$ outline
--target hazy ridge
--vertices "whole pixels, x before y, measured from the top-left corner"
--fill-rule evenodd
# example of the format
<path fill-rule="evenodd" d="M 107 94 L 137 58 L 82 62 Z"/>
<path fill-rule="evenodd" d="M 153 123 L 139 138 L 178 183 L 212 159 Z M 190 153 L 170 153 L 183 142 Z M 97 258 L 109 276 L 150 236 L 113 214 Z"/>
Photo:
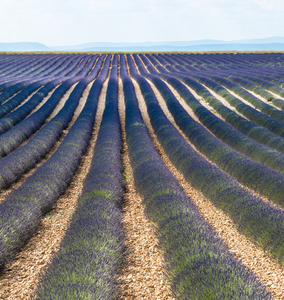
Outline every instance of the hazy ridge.
<path fill-rule="evenodd" d="M 41 43 L 26 42 L 10 43 L 0 43 L 0 51 L 225 51 L 229 50 L 248 51 L 267 51 L 271 50 L 276 51 L 284 51 L 284 37 L 268 37 L 270 38 L 258 39 L 250 39 L 226 41 L 205 39 L 206 40 L 163 42 L 152 42 L 130 43 L 123 42 L 119 43 L 103 42 L 95 42 L 76 45 L 54 46 L 48 46 Z"/>

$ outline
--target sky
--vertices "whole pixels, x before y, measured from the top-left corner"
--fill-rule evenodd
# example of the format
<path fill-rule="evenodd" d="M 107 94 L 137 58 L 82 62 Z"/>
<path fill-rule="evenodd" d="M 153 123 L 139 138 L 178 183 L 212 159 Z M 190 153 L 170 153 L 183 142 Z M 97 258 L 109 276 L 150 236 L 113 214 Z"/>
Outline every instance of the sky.
<path fill-rule="evenodd" d="M 159 41 L 188 41 L 206 39 L 215 39 L 227 41 L 240 39 L 263 38 L 274 36 L 284 36 L 284 0 L 278 0 L 135 0 L 0 0 L 0 42 L 39 42 L 48 46 L 69 45 L 74 45 L 92 42 L 136 42 Z"/>

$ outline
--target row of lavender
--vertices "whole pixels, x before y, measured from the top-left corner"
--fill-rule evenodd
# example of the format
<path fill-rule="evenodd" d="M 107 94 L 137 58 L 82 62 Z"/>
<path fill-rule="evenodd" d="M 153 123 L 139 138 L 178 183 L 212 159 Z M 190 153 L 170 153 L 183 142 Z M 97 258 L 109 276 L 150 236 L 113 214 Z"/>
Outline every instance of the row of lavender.
<path fill-rule="evenodd" d="M 283 264 L 284 246 L 282 241 L 284 236 L 283 219 L 283 213 L 281 209 L 277 209 L 257 198 L 240 186 L 235 180 L 203 158 L 187 144 L 169 121 L 167 128 L 161 120 L 163 114 L 153 92 L 143 77 L 138 75 L 132 60 L 128 57 L 132 76 L 143 86 L 142 91 L 145 97 L 152 124 L 161 143 L 170 158 L 191 184 L 200 191 L 217 206 L 222 209 L 233 219 L 239 230 L 269 252 Z M 226 172 L 231 165 L 232 176 L 242 179 L 244 184 L 257 188 L 268 183 L 266 194 L 271 186 L 279 184 L 279 190 L 276 194 L 277 188 L 271 190 L 269 196 L 282 204 L 283 190 L 283 175 L 249 159 L 245 156 L 240 155 L 213 137 L 199 124 L 191 118 L 178 102 L 166 84 L 156 76 L 148 74 L 136 57 L 137 62 L 143 75 L 154 83 L 163 96 L 169 109 L 178 125 L 195 147 L 211 159 L 220 155 L 216 163 L 226 167 Z"/>
<path fill-rule="evenodd" d="M 23 102 L 33 91 L 29 90 L 31 85 L 25 88 L 14 97 L 10 99 L 1 106 L 0 113 L 3 116 L 0 120 L 0 133 L 2 134 L 7 131 L 21 121 L 28 115 L 29 115 L 36 106 L 41 103 L 44 97 L 57 86 L 60 85 L 53 94 L 52 98 L 57 99 L 54 104 L 49 104 L 53 102 L 51 101 L 47 102 L 50 108 L 55 105 L 72 85 L 87 76 L 93 66 L 94 62 L 98 58 L 95 56 L 87 63 L 89 56 L 81 62 L 79 66 L 77 66 L 78 61 L 76 59 L 67 69 L 65 64 L 63 65 L 63 69 L 59 71 L 60 76 L 46 84 L 30 97 L 30 99 L 20 107 L 14 111 L 13 109 Z M 51 110 L 45 104 L 45 110 Z M 66 77 L 67 73 L 69 75 Z M 38 88 L 42 86 L 41 84 Z"/>
<path fill-rule="evenodd" d="M 118 294 L 115 278 L 118 270 L 122 263 L 124 248 L 124 240 L 121 219 L 122 215 L 123 185 L 121 155 L 122 143 L 118 108 L 118 56 L 114 55 L 111 72 L 108 85 L 104 112 L 92 158 L 90 170 L 84 181 L 83 191 L 78 201 L 77 209 L 73 216 L 71 224 L 66 233 L 58 253 L 49 265 L 41 282 L 37 295 L 37 299 L 116 299 Z M 99 83 L 96 81 L 90 93 L 93 107 L 87 106 L 91 119 L 94 120 L 96 111 L 95 107 L 103 81 Z"/>
<path fill-rule="evenodd" d="M 45 277 L 45 284 L 39 299 L 54 297 L 79 299 L 92 297 L 110 299 L 118 295 L 113 275 L 121 259 L 124 246 L 121 227 L 122 179 L 120 156 L 121 146 L 121 138 L 118 115 L 117 102 L 118 87 L 117 78 L 117 55 L 113 60 L 113 69 L 109 85 L 105 111 L 95 150 L 94 160 L 89 175 L 86 179 L 84 191 L 79 201 L 79 205 L 70 228 L 63 243 L 62 251 L 49 276 Z M 99 95 L 109 69 L 111 56 L 108 56 L 99 76 L 95 81 L 91 89 L 86 103 L 82 112 L 55 153 L 18 189 L 11 194 L 0 207 L 7 219 L 2 220 L 2 234 L 3 239 L 1 257 L 3 265 L 11 256 L 29 237 L 37 227 L 41 216 L 50 209 L 53 203 L 65 189 L 73 174 L 86 147 L 93 127 Z M 48 151 L 46 144 L 57 140 L 63 127 L 66 127 L 72 116 L 85 87 L 97 74 L 104 56 L 100 56 L 97 66 L 91 71 L 90 75 L 81 80 L 69 97 L 63 109 L 26 144 L 1 160 L 6 171 L 1 175 L 7 175 L 7 171 L 15 177 L 15 170 L 21 174 L 34 165 L 34 159 L 37 159 Z M 65 289 L 71 285 L 70 278 L 75 270 L 77 280 L 72 289 Z M 82 264 L 86 263 L 87 253 L 90 260 L 89 268 L 82 268 Z M 1 181 L 4 187 L 8 179 L 12 179 L 2 176 L 6 181 Z M 54 268 L 61 273 L 57 279 Z M 80 259 L 80 251 L 82 263 L 74 264 Z M 110 169 L 103 169 L 108 162 Z M 80 282 L 79 269 L 83 274 Z M 61 263 L 65 268 L 57 268 Z M 78 231 L 82 240 L 78 240 Z M 18 198 L 24 200 L 20 204 Z M 26 128 L 21 127 L 25 134 Z M 101 244 L 97 241 L 101 237 Z M 66 258 L 70 263 L 66 265 Z M 105 156 L 108 150 L 110 155 Z M 66 273 L 66 278 L 61 276 Z M 93 259 L 96 254 L 97 260 Z M 97 282 L 94 284 L 95 276 Z"/>
<path fill-rule="evenodd" d="M 123 195 L 122 169 L 120 156 L 121 150 L 121 137 L 117 98 L 118 90 L 117 72 L 118 72 L 117 55 L 112 62 L 112 70 L 108 87 L 106 106 L 97 141 L 90 171 L 85 181 L 83 193 L 79 200 L 77 209 L 58 255 L 54 260 L 42 281 L 43 288 L 39 288 L 38 294 L 39 299 L 49 299 L 55 297 L 59 299 L 89 299 L 90 297 L 98 299 L 115 299 L 118 293 L 114 277 L 121 260 L 124 247 L 124 242 L 121 223 L 121 207 Z M 91 70 L 90 74 L 78 83 L 61 111 L 32 138 L 23 146 L 1 159 L 5 168 L 1 178 L 7 180 L 2 181 L 3 187 L 15 180 L 14 176 L 22 174 L 44 155 L 48 152 L 50 148 L 58 139 L 62 131 L 69 123 L 81 96 L 88 83 L 94 79 L 100 70 L 98 78 L 93 83 L 83 110 L 54 154 L 40 167 L 16 190 L 12 192 L 0 206 L 1 215 L 5 216 L 1 221 L 1 227 L 0 231 L 1 245 L 0 249 L 1 267 L 5 264 L 22 244 L 26 242 L 38 226 L 41 217 L 50 210 L 53 204 L 64 191 L 71 179 L 88 144 L 93 128 L 99 96 L 104 82 L 109 71 L 111 56 L 106 57 L 102 70 L 100 68 L 105 57 L 102 55 L 98 60 L 96 67 Z M 37 115 L 33 120 L 40 116 L 37 110 L 32 116 Z M 14 179 L 7 182 L 10 173 Z M 20 127 L 25 134 L 27 128 Z M 94 56 L 91 66 L 97 58 Z M 86 264 L 86 268 L 81 267 Z"/>
<path fill-rule="evenodd" d="M 138 103 L 132 81 L 127 75 L 126 68 L 122 57 L 121 66 L 121 76 L 123 81 L 126 107 L 126 131 L 127 141 L 136 187 L 143 199 L 148 217 L 155 222 L 160 245 L 164 252 L 170 281 L 175 296 L 180 299 L 269 299 L 270 295 L 265 290 L 254 276 L 247 270 L 231 255 L 222 241 L 201 216 L 197 208 L 185 194 L 178 182 L 163 163 L 152 142 L 138 107 Z M 171 158 L 173 154 L 182 156 L 182 165 L 191 170 L 193 165 L 189 160 L 185 161 L 186 156 L 191 157 L 194 152 L 162 113 L 152 91 L 144 77 L 137 74 L 132 59 L 128 56 L 130 72 L 133 77 L 139 84 L 146 101 L 153 126 L 159 139 L 166 145 L 167 153 Z M 206 172 L 206 165 L 197 160 L 196 167 Z M 197 173 L 195 168 L 192 173 Z M 194 156 L 193 161 L 198 158 Z"/>
<path fill-rule="evenodd" d="M 46 163 L 45 163 L 17 189 L 12 192 L 0 205 L 1 214 L 0 265 L 4 265 L 21 245 L 26 242 L 36 229 L 40 221 L 40 217 L 48 210 L 66 188 L 78 166 L 81 156 L 87 146 L 89 133 L 81 134 L 81 124 L 85 120 L 82 116 L 83 121 L 78 118 L 57 150 Z M 1 136 L 1 145 L 3 150 L 1 162 L 1 188 L 8 186 L 31 168 L 45 156 L 62 134 L 63 129 L 67 127 L 79 102 L 80 98 L 88 83 L 92 81 L 97 76 L 101 62 L 91 71 L 97 57 L 93 57 L 89 66 L 84 69 L 84 75 L 73 76 L 71 82 L 67 80 L 67 84 L 61 84 L 42 108 L 37 111 Z M 46 119 L 51 113 L 62 96 L 69 87 L 81 79 L 80 83 L 74 89 L 65 105 L 53 119 L 40 129 L 33 138 L 29 139 L 27 143 L 10 154 L 6 155 L 16 148 L 44 124 Z M 111 57 L 109 57 L 103 73 L 106 78 Z M 83 71 L 79 67 L 75 75 Z M 22 110 L 22 105 L 16 111 Z"/>
<path fill-rule="evenodd" d="M 251 299 L 265 299 L 270 297 L 256 279 L 229 254 L 225 246 L 203 220 L 194 206 L 182 191 L 178 184 L 160 160 L 149 137 L 139 111 L 135 94 L 131 81 L 127 74 L 123 55 L 120 64 L 126 100 L 126 129 L 128 144 L 136 185 L 144 200 L 149 217 L 157 223 L 161 246 L 166 254 L 172 286 L 176 295 L 181 299 L 206 298 L 217 295 L 222 298 Z M 115 56 L 104 116 L 93 158 L 94 162 L 84 184 L 85 188 L 79 202 L 79 206 L 61 249 L 43 280 L 39 295 L 39 299 L 50 299 L 52 291 L 56 290 L 59 298 L 87 298 L 91 296 L 100 299 L 109 299 L 116 296 L 114 276 L 123 248 L 123 240 L 120 223 L 121 187 L 121 173 L 119 160 L 120 138 L 117 110 L 117 72 L 116 68 L 117 56 Z M 282 211 L 265 204 L 242 188 L 230 177 L 197 155 L 167 120 L 159 108 L 153 92 L 143 77 L 138 75 L 132 59 L 128 57 L 131 74 L 139 83 L 144 94 L 153 126 L 160 141 L 170 158 L 183 170 L 185 177 L 206 195 L 213 202 L 224 209 L 239 226 L 239 229 L 265 248 L 282 263 L 283 249 Z M 3 231 L 3 264 L 20 245 L 27 240 L 36 227 L 42 214 L 46 212 L 67 186 L 87 145 L 96 110 L 96 105 L 88 107 L 87 103 L 96 102 L 103 81 L 101 76 L 106 76 L 110 61 L 109 56 L 101 73 L 91 91 L 86 104 L 88 108 L 82 112 L 92 114 L 78 119 L 54 155 L 40 168 L 17 190 L 11 194 L 12 198 L 4 202 L 10 215 L 11 232 Z M 202 138 L 208 138 L 201 127 L 193 124 L 186 112 L 182 110 L 175 98 L 165 84 L 155 76 L 146 73 L 141 62 L 134 56 L 142 74 L 154 82 L 164 96 L 168 105 L 178 124 L 189 133 L 191 129 L 193 138 L 209 153 Z M 56 119 L 47 131 L 40 130 L 48 142 L 48 135 L 56 131 L 55 127 L 59 125 L 59 132 L 53 136 L 55 142 L 70 120 L 84 88 L 88 83 L 80 83 L 76 88 L 80 94 L 75 93 L 66 103 L 66 110 L 62 110 L 61 119 Z M 26 153 L 32 153 L 28 160 L 37 160 L 36 154 L 43 140 L 39 138 L 28 148 L 21 147 L 7 156 L 5 168 L 7 174 L 26 159 L 20 157 Z M 254 176 L 253 169 L 256 165 L 262 174 L 251 180 L 256 187 L 267 170 L 280 187 L 274 201 L 281 203 L 282 175 L 277 171 L 273 171 L 242 156 L 243 165 L 249 164 L 252 171 L 249 178 Z M 173 83 L 175 77 L 180 76 L 177 65 L 170 73 L 160 65 L 156 64 L 163 74 L 158 73 L 154 67 L 155 74 Z M 207 119 L 214 118 L 187 94 L 200 116 L 207 114 Z M 283 166 L 281 154 L 273 150 L 269 160 L 276 160 L 275 167 Z M 269 149 L 257 143 L 252 144 L 251 149 L 270 156 Z M 8 185 L 34 165 L 30 163 L 21 170 L 21 166 L 10 178 L 15 178 Z M 98 269 L 81 268 L 82 264 L 75 263 L 77 259 L 94 264 Z M 233 153 L 238 158 L 238 154 L 222 145 L 229 162 Z M 211 147 L 218 149 L 218 139 L 211 141 Z M 18 128 L 25 136 L 25 130 L 21 125 L 28 118 L 18 124 Z M 238 136 L 235 130 L 236 137 L 249 145 L 251 141 Z M 236 174 L 247 171 L 241 168 Z M 253 57 L 251 67 L 256 63 Z M 80 232 L 81 239 L 75 236 Z M 140 56 L 145 64 L 145 57 Z M 194 275 L 192 269 L 198 270 Z M 87 228 L 98 228 L 91 231 Z M 14 126 L 6 134 L 13 131 Z M 98 62 L 102 63 L 102 56 Z M 11 140 L 13 135 L 5 141 Z M 65 124 L 65 115 L 68 120 Z M 222 272 L 216 272 L 221 268 Z"/>
<path fill-rule="evenodd" d="M 49 152 L 70 122 L 81 97 L 86 87 L 97 75 L 100 69 L 104 57 L 102 56 L 98 61 L 95 67 L 88 76 L 79 82 L 70 95 L 62 109 L 46 124 L 40 128 L 44 124 L 47 118 L 52 112 L 60 99 L 73 83 L 79 80 L 82 76 L 77 76 L 68 80 L 56 89 L 49 99 L 49 101 L 33 114 L 15 126 L 5 134 L 0 137 L 0 139 L 5 146 L 1 149 L 3 158 L 1 159 L 0 182 L 0 187 L 5 188 L 18 179 L 24 173 L 33 167 Z M 21 147 L 10 153 L 13 150 L 35 132 L 39 128 L 40 130 Z M 87 69 L 92 68 L 93 62 L 92 61 Z M 24 106 L 24 105 L 18 109 L 20 110 Z"/>
<path fill-rule="evenodd" d="M 183 128 L 187 136 L 197 149 L 222 169 L 238 180 L 238 181 L 261 194 L 268 197 L 279 204 L 283 204 L 283 175 L 278 173 L 283 173 L 283 154 L 279 152 L 254 141 L 217 117 L 198 102 L 183 84 L 178 80 L 169 75 L 157 75 L 161 77 L 174 86 L 174 87 L 186 101 L 200 121 L 208 129 L 216 136 L 211 135 L 204 127 L 189 117 Z M 282 138 L 278 138 L 279 144 L 283 146 Z M 181 115 L 177 114 L 178 118 Z"/>

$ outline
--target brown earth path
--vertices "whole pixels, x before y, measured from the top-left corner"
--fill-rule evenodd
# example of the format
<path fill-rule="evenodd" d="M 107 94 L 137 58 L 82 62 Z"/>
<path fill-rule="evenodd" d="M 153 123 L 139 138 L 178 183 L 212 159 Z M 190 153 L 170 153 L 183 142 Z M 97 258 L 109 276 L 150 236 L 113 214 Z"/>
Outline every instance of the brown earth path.
<path fill-rule="evenodd" d="M 158 152 L 166 165 L 179 181 L 188 196 L 197 206 L 202 215 L 209 224 L 215 229 L 218 234 L 225 242 L 228 246 L 229 251 L 235 255 L 235 257 L 241 260 L 242 264 L 252 271 L 264 284 L 276 299 L 284 299 L 284 270 L 274 261 L 260 248 L 240 233 L 238 231 L 232 220 L 221 211 L 214 206 L 211 202 L 204 197 L 202 193 L 195 189 L 185 180 L 183 176 L 174 166 L 170 161 L 159 142 L 150 123 L 146 105 L 142 94 L 137 83 L 136 82 L 135 86 L 139 101 L 139 105 L 146 125 L 150 133 L 151 137 Z M 168 118 L 174 123 L 173 118 L 167 108 L 164 100 L 158 91 L 152 86 L 161 107 Z"/>
<path fill-rule="evenodd" d="M 3 202 L 10 192 L 17 188 L 30 176 L 34 173 L 36 169 L 44 163 L 56 150 L 66 135 L 69 129 L 75 121 L 76 117 L 81 109 L 82 111 L 82 106 L 85 103 L 87 94 L 84 94 L 80 100 L 80 102 L 77 108 L 74 113 L 74 116 L 71 121 L 68 127 L 64 131 L 63 129 L 63 133 L 60 138 L 51 150 L 46 156 L 43 160 L 36 164 L 36 166 L 26 173 L 22 175 L 20 179 L 12 184 L 11 186 L 5 189 L 0 190 L 0 203 Z M 54 117 L 60 110 L 64 105 L 71 93 L 75 87 L 75 85 L 73 85 L 66 93 L 59 102 L 52 113 Z M 28 139 L 22 143 L 19 147 L 20 147 L 26 144 L 37 132 L 36 132 Z M 90 90 L 90 86 L 89 87 L 88 85 L 86 89 Z M 47 120 L 45 124 L 49 121 L 50 117 Z"/>
<path fill-rule="evenodd" d="M 91 143 L 70 186 L 65 194 L 61 196 L 53 210 L 43 220 L 38 232 L 24 248 L 19 253 L 14 261 L 8 266 L 0 277 L 0 284 L 4 289 L 6 294 L 2 295 L 2 291 L 0 287 L 0 299 L 30 299 L 34 293 L 37 280 L 46 264 L 56 252 L 76 206 L 76 202 L 81 192 L 83 180 L 88 170 L 103 110 L 106 91 L 106 84 L 103 85 L 104 92 L 101 93 L 94 132 L 92 136 Z M 124 211 L 124 225 L 128 248 L 125 265 L 119 279 L 119 286 L 122 290 L 120 299 L 174 299 L 171 295 L 170 288 L 166 279 L 162 254 L 157 246 L 158 242 L 155 236 L 153 224 L 145 217 L 141 198 L 135 193 L 132 171 L 130 165 L 125 138 L 125 132 L 123 132 L 124 144 L 123 159 L 126 188 Z M 229 218 L 213 206 L 211 202 L 205 199 L 201 193 L 192 188 L 170 162 L 157 140 L 149 121 L 143 97 L 136 83 L 135 85 L 141 110 L 157 150 L 168 167 L 178 179 L 189 197 L 195 202 L 205 218 L 216 230 L 229 246 L 230 251 L 238 257 L 269 287 L 276 299 L 284 299 L 284 272 L 279 266 L 269 259 L 264 252 L 237 232 L 235 226 Z M 121 120 L 124 121 L 123 96 L 122 85 L 120 80 L 119 100 Z M 160 94 L 159 101 L 161 105 L 166 112 L 166 107 Z"/>
<path fill-rule="evenodd" d="M 125 110 L 123 90 L 121 80 L 119 80 L 119 109 L 122 128 L 123 146 L 123 150 L 122 159 L 124 167 L 125 187 L 125 201 L 123 207 L 123 226 L 125 234 L 125 240 L 127 251 L 125 259 L 125 263 L 121 272 L 118 277 L 119 287 L 121 291 L 119 299 L 125 299 L 130 300 L 134 299 L 169 300 L 175 299 L 171 296 L 170 288 L 165 275 L 165 270 L 164 266 L 163 255 L 158 247 L 158 240 L 155 235 L 155 231 L 153 223 L 149 221 L 145 214 L 141 198 L 135 191 L 134 181 L 127 148 L 125 130 Z"/>
<path fill-rule="evenodd" d="M 191 117 L 197 122 L 201 125 L 211 134 L 217 138 L 218 138 L 202 124 L 196 116 L 191 108 L 187 105 L 185 101 L 172 86 L 165 82 L 165 84 L 167 84 L 169 88 L 177 99 L 182 107 L 183 107 L 190 117 Z M 168 110 L 166 104 L 163 105 L 165 105 L 163 109 L 167 112 L 167 116 L 183 136 L 190 145 L 201 155 L 217 167 L 219 168 L 215 163 L 210 160 L 204 155 L 195 148 L 190 142 L 184 134 L 178 127 L 175 122 L 173 117 L 171 114 Z M 284 214 L 284 208 L 277 204 L 272 202 L 266 197 L 261 195 L 249 188 L 239 183 L 241 186 L 249 191 L 266 202 L 269 202 L 271 206 L 273 206 L 283 211 Z M 149 81 L 150 84 L 154 91 L 156 95 L 159 99 L 163 99 L 162 95 L 159 92 L 151 82 Z M 206 107 L 203 102 L 202 104 Z M 215 114 L 219 117 L 217 113 Z"/>
<path fill-rule="evenodd" d="M 43 219 L 36 234 L 31 239 L 18 253 L 13 261 L 5 267 L 3 274 L 0 275 L 0 299 L 10 300 L 19 299 L 23 299 L 27 300 L 32 298 L 35 292 L 38 280 L 45 267 L 58 250 L 73 213 L 75 210 L 77 201 L 82 191 L 83 181 L 89 169 L 92 159 L 92 155 L 101 121 L 105 103 L 106 92 L 108 80 L 104 84 L 99 99 L 98 106 L 94 128 L 90 142 L 86 152 L 83 157 L 79 167 L 73 179 L 65 193 L 58 199 L 54 207 Z M 72 122 L 73 123 L 81 110 L 88 94 L 87 90 L 81 100 Z"/>
<path fill-rule="evenodd" d="M 167 117 L 176 128 L 183 137 L 191 147 L 203 157 L 216 167 L 220 169 L 214 162 L 210 160 L 202 153 L 198 151 L 196 147 L 192 144 L 175 122 L 174 118 L 168 109 L 163 97 L 155 86 L 150 80 L 146 79 L 151 86 L 156 96 L 160 103 L 162 109 Z M 184 99 L 180 96 L 176 89 L 171 86 L 170 84 L 163 80 L 179 102 L 180 106 L 181 105 L 191 118 L 192 118 L 207 130 L 211 134 L 217 138 L 216 136 L 203 125 L 193 111 L 187 104 Z M 279 209 L 284 212 L 284 208 L 277 204 L 272 202 L 267 198 L 263 196 L 243 185 L 239 183 L 242 187 L 246 189 L 264 201 L 270 203 L 270 205 Z M 201 100 L 202 98 L 194 91 L 187 85 L 185 83 L 185 86 L 193 95 L 197 99 Z M 202 105 L 208 109 L 211 107 L 208 104 L 205 106 L 206 101 L 202 100 Z M 214 96 L 222 98 L 212 91 Z M 210 92 L 212 90 L 208 89 Z M 136 65 L 137 71 L 138 69 Z"/>

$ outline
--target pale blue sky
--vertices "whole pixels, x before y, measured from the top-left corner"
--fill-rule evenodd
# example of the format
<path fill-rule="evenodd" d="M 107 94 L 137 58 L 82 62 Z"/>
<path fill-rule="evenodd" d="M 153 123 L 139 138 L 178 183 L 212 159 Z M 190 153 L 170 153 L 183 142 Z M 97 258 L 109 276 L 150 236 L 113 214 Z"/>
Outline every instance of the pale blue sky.
<path fill-rule="evenodd" d="M 62 45 L 72 45 L 90 42 L 134 42 L 157 41 L 186 41 L 204 39 L 210 39 L 231 40 L 249 38 L 263 38 L 273 36 L 284 36 L 284 0 L 162 0 L 46 0 L 0 0 L 0 42 L 15 42 L 26 41 L 43 43 L 49 46 Z"/>

